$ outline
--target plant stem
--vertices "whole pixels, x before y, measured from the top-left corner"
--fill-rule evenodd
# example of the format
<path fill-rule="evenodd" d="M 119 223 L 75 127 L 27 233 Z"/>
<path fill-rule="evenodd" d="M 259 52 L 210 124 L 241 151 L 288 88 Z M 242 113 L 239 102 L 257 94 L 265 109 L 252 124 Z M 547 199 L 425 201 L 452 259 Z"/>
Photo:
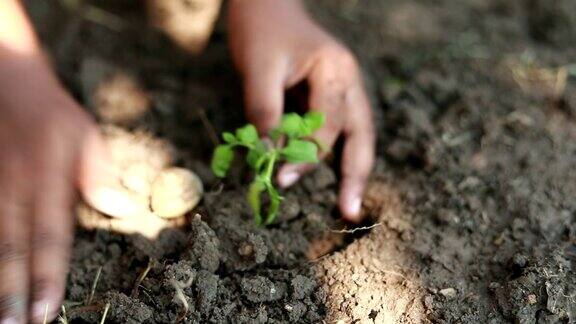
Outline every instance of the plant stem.
<path fill-rule="evenodd" d="M 278 151 L 274 149 L 273 151 L 272 149 L 271 155 L 268 161 L 268 162 L 264 175 L 267 181 L 271 181 L 272 175 L 274 168 L 275 163 L 278 155 Z"/>

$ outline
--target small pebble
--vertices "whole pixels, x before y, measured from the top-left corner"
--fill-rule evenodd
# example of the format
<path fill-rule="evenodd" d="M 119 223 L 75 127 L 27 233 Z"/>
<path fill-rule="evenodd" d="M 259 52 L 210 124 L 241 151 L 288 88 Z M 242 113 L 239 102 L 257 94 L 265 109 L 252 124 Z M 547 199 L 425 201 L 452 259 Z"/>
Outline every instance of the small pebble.
<path fill-rule="evenodd" d="M 499 288 L 502 286 L 497 282 L 491 282 L 489 285 L 489 289 L 494 290 Z"/>
<path fill-rule="evenodd" d="M 528 303 L 531 305 L 533 305 L 537 303 L 537 296 L 534 294 L 529 294 L 527 297 Z"/>
<path fill-rule="evenodd" d="M 453 298 L 455 297 L 457 292 L 456 289 L 452 288 L 451 288 L 440 289 L 439 293 L 445 297 L 449 298 Z"/>

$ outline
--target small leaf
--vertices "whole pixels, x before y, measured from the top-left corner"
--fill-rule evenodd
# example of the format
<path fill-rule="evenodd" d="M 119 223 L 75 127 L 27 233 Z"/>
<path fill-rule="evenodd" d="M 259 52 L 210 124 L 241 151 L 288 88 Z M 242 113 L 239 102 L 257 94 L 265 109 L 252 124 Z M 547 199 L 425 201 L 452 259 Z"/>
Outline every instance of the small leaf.
<path fill-rule="evenodd" d="M 222 135 L 223 138 L 225 142 L 231 144 L 236 142 L 237 141 L 235 136 L 232 133 L 228 132 L 224 132 Z"/>
<path fill-rule="evenodd" d="M 304 115 L 303 122 L 302 136 L 309 136 L 319 129 L 324 125 L 325 121 L 325 115 L 320 112 L 309 112 Z"/>
<path fill-rule="evenodd" d="M 271 140 L 275 143 L 279 140 L 282 135 L 282 131 L 281 131 L 280 127 L 279 127 L 272 129 L 268 134 Z"/>
<path fill-rule="evenodd" d="M 249 145 L 254 144 L 257 140 L 258 142 L 259 137 L 256 129 L 254 125 L 249 124 L 245 126 L 236 130 L 236 136 L 239 142 L 243 144 Z"/>
<path fill-rule="evenodd" d="M 215 150 L 213 156 L 211 164 L 211 168 L 213 172 L 216 176 L 221 178 L 225 177 L 229 168 L 234 157 L 234 151 L 230 145 L 219 145 Z"/>
<path fill-rule="evenodd" d="M 300 136 L 302 128 L 303 120 L 302 122 L 302 117 L 295 113 L 290 113 L 283 116 L 280 127 L 280 131 L 285 134 L 289 137 L 296 137 Z"/>
<path fill-rule="evenodd" d="M 262 192 L 266 189 L 265 183 L 261 180 L 257 178 L 250 184 L 248 192 L 248 202 L 253 212 L 254 216 L 255 224 L 259 227 L 262 223 L 261 212 L 261 201 L 260 196 Z"/>
<path fill-rule="evenodd" d="M 290 140 L 288 144 L 281 152 L 288 162 L 295 163 L 318 163 L 318 150 L 317 146 L 313 143 L 308 141 L 302 140 Z"/>
<path fill-rule="evenodd" d="M 246 160 L 248 164 L 252 169 L 257 171 L 260 167 L 262 162 L 261 162 L 266 153 L 266 148 L 265 144 L 261 141 L 258 141 L 254 146 L 254 148 L 249 150 L 249 151 L 246 157 Z"/>

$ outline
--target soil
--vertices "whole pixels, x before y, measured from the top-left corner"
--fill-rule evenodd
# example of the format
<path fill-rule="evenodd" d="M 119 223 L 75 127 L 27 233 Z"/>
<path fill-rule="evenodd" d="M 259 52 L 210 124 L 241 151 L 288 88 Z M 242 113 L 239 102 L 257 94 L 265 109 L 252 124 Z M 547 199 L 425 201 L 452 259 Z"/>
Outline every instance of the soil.
<path fill-rule="evenodd" d="M 341 228 L 334 205 L 338 177 L 326 165 L 287 193 L 280 221 L 267 229 L 253 227 L 244 198 L 245 170 L 237 166 L 231 180 L 220 184 L 210 175 L 206 163 L 213 146 L 214 133 L 243 124 L 240 84 L 233 70 L 225 44 L 226 28 L 220 21 L 206 51 L 195 59 L 181 52 L 161 34 L 148 26 L 141 10 L 131 1 L 88 1 L 125 21 L 122 29 L 69 12 L 52 2 L 30 2 L 30 8 L 40 33 L 51 52 L 63 81 L 82 103 L 89 102 L 83 92 L 82 65 L 93 56 L 135 74 L 151 98 L 151 110 L 125 128 L 145 129 L 172 142 L 178 148 L 178 164 L 196 171 L 206 185 L 206 195 L 189 228 L 165 231 L 157 241 L 102 231 L 78 230 L 67 291 L 68 310 L 68 318 L 96 323 L 106 303 L 110 305 L 108 319 L 112 322 L 247 322 L 484 323 L 576 323 L 576 280 L 572 274 L 576 260 L 576 82 L 576 14 L 576 3 L 571 0 L 464 0 L 460 1 L 438 0 L 320 0 L 309 3 L 314 16 L 358 53 L 373 100 L 379 131 L 378 162 L 366 196 L 365 211 L 374 226 L 346 236 L 330 229 Z M 99 268 L 101 272 L 92 303 L 84 306 Z"/>

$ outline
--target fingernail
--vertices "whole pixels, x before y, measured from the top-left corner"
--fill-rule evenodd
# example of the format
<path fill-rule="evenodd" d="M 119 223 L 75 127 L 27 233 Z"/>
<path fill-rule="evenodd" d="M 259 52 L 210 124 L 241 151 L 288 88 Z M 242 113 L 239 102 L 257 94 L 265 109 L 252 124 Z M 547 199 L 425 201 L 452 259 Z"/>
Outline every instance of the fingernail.
<path fill-rule="evenodd" d="M 50 311 L 49 304 L 48 302 L 37 302 L 33 305 L 32 310 L 32 318 L 38 321 L 43 322 L 44 318 L 48 315 L 50 315 Z"/>
<path fill-rule="evenodd" d="M 300 174 L 296 172 L 292 171 L 288 171 L 288 172 L 281 173 L 279 176 L 279 183 L 281 187 L 288 187 L 292 185 L 297 182 L 300 177 Z"/>
<path fill-rule="evenodd" d="M 0 320 L 0 324 L 17 324 L 21 323 L 14 317 L 9 318 Z"/>
<path fill-rule="evenodd" d="M 349 203 L 345 206 L 347 216 L 353 220 L 357 219 L 360 213 L 361 209 L 361 204 L 362 202 L 360 197 L 355 197 L 351 199 L 350 199 Z"/>

